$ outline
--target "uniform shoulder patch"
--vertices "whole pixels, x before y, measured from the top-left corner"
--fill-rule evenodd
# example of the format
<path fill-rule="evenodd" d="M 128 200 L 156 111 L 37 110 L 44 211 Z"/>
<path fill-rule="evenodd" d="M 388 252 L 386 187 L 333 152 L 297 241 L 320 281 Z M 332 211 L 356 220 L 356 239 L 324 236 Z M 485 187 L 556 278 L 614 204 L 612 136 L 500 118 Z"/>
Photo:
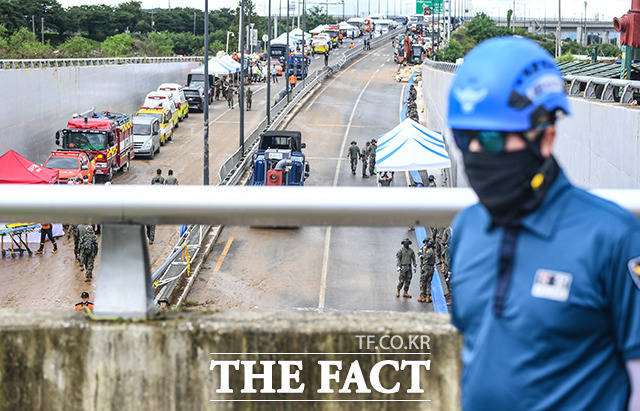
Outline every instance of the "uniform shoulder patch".
<path fill-rule="evenodd" d="M 640 289 L 640 256 L 630 260 L 628 264 L 629 273 L 635 285 Z"/>

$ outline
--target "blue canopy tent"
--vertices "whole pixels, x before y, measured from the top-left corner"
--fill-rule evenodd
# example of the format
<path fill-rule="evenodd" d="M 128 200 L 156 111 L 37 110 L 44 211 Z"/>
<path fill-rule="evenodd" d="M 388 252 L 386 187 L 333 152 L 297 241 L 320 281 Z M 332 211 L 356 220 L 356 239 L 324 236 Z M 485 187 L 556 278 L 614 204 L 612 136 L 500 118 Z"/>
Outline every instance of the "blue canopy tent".
<path fill-rule="evenodd" d="M 424 170 L 436 168 L 451 168 L 451 163 L 445 145 L 442 134 L 429 129 L 408 118 L 393 129 L 379 137 L 376 152 L 376 168 L 378 172 L 391 171 L 401 171 Z"/>

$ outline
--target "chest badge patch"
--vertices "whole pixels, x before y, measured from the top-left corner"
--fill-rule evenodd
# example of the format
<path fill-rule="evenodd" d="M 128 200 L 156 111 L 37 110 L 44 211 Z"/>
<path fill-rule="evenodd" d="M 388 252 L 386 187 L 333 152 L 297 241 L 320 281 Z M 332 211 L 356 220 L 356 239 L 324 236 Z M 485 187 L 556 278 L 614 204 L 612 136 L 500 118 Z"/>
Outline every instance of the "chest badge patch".
<path fill-rule="evenodd" d="M 544 269 L 540 269 L 536 273 L 531 291 L 531 295 L 535 297 L 540 298 L 563 302 L 567 300 L 569 296 L 572 280 L 572 275 L 568 273 L 548 270 Z"/>
<path fill-rule="evenodd" d="M 640 288 L 640 257 L 637 257 L 631 260 L 630 260 L 628 264 L 629 272 L 635 285 L 639 288 Z"/>

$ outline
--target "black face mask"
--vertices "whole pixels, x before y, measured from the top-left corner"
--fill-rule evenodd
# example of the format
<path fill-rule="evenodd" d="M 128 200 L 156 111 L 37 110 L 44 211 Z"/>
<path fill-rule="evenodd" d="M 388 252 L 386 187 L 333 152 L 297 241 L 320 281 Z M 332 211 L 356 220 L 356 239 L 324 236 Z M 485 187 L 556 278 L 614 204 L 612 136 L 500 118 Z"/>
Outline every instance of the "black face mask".
<path fill-rule="evenodd" d="M 469 183 L 491 215 L 494 223 L 498 225 L 508 225 L 516 223 L 523 217 L 538 208 L 544 199 L 546 193 L 559 173 L 559 166 L 552 156 L 545 159 L 530 147 L 523 150 L 511 152 L 492 153 L 464 151 L 463 158 Z M 535 191 L 532 187 L 532 180 L 537 174 L 541 174 L 543 178 L 542 182 Z"/>

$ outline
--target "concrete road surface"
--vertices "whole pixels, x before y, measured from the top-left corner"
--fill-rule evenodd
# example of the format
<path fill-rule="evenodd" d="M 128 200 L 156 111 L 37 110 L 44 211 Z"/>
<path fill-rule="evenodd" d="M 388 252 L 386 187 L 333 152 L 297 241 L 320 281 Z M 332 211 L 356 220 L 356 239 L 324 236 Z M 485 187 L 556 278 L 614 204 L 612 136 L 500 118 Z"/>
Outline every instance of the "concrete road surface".
<path fill-rule="evenodd" d="M 190 304 L 212 309 L 293 309 L 431 311 L 433 306 L 417 303 L 419 274 L 414 274 L 410 290 L 413 299 L 395 298 L 398 275 L 396 271 L 395 254 L 400 247 L 401 240 L 408 236 L 414 239 L 414 252 L 418 250 L 413 233 L 408 232 L 407 227 L 385 228 L 301 227 L 297 229 L 272 229 L 226 226 L 188 298 Z M 348 143 L 354 139 L 362 148 L 366 141 L 377 137 L 395 126 L 400 121 L 401 95 L 404 85 L 394 81 L 397 66 L 393 61 L 392 48 L 388 46 L 374 52 L 326 82 L 320 90 L 299 113 L 288 128 L 302 131 L 307 147 L 305 152 L 311 165 L 311 175 L 306 185 L 377 186 L 375 178 L 362 179 L 361 163 L 355 176 L 351 174 L 349 162 L 346 158 Z M 396 173 L 394 186 L 407 186 L 405 173 Z M 392 194 L 393 188 L 379 188 Z"/>
<path fill-rule="evenodd" d="M 93 300 L 94 285 L 98 274 L 100 253 L 96 259 L 93 283 L 86 283 L 73 254 L 73 242 L 65 237 L 58 239 L 59 252 L 53 256 L 49 251 L 52 247 L 47 243 L 47 252 L 41 256 L 0 259 L 0 307 L 33 308 L 74 307 L 82 291 L 89 291 Z M 116 175 L 112 184 L 149 184 L 157 168 L 161 168 L 164 176 L 171 167 L 181 184 L 202 184 L 203 178 L 203 114 L 191 113 L 188 119 L 180 123 L 173 140 L 164 145 L 153 160 L 138 158 L 133 160 L 130 173 Z M 212 185 L 217 183 L 218 168 L 238 148 L 239 132 L 239 110 L 236 96 L 234 110 L 229 110 L 225 101 L 215 101 L 210 108 L 210 177 Z M 160 266 L 179 237 L 178 226 L 157 226 L 155 243 L 149 247 L 152 266 Z M 250 86 L 254 89 L 253 110 L 245 113 L 245 132 L 248 136 L 266 115 L 266 85 L 261 83 Z M 272 84 L 272 100 L 287 83 L 282 76 L 277 84 Z M 348 48 L 344 46 L 331 54 L 331 62 L 336 61 Z M 319 57 L 312 60 L 311 71 L 322 66 L 323 60 Z"/>

